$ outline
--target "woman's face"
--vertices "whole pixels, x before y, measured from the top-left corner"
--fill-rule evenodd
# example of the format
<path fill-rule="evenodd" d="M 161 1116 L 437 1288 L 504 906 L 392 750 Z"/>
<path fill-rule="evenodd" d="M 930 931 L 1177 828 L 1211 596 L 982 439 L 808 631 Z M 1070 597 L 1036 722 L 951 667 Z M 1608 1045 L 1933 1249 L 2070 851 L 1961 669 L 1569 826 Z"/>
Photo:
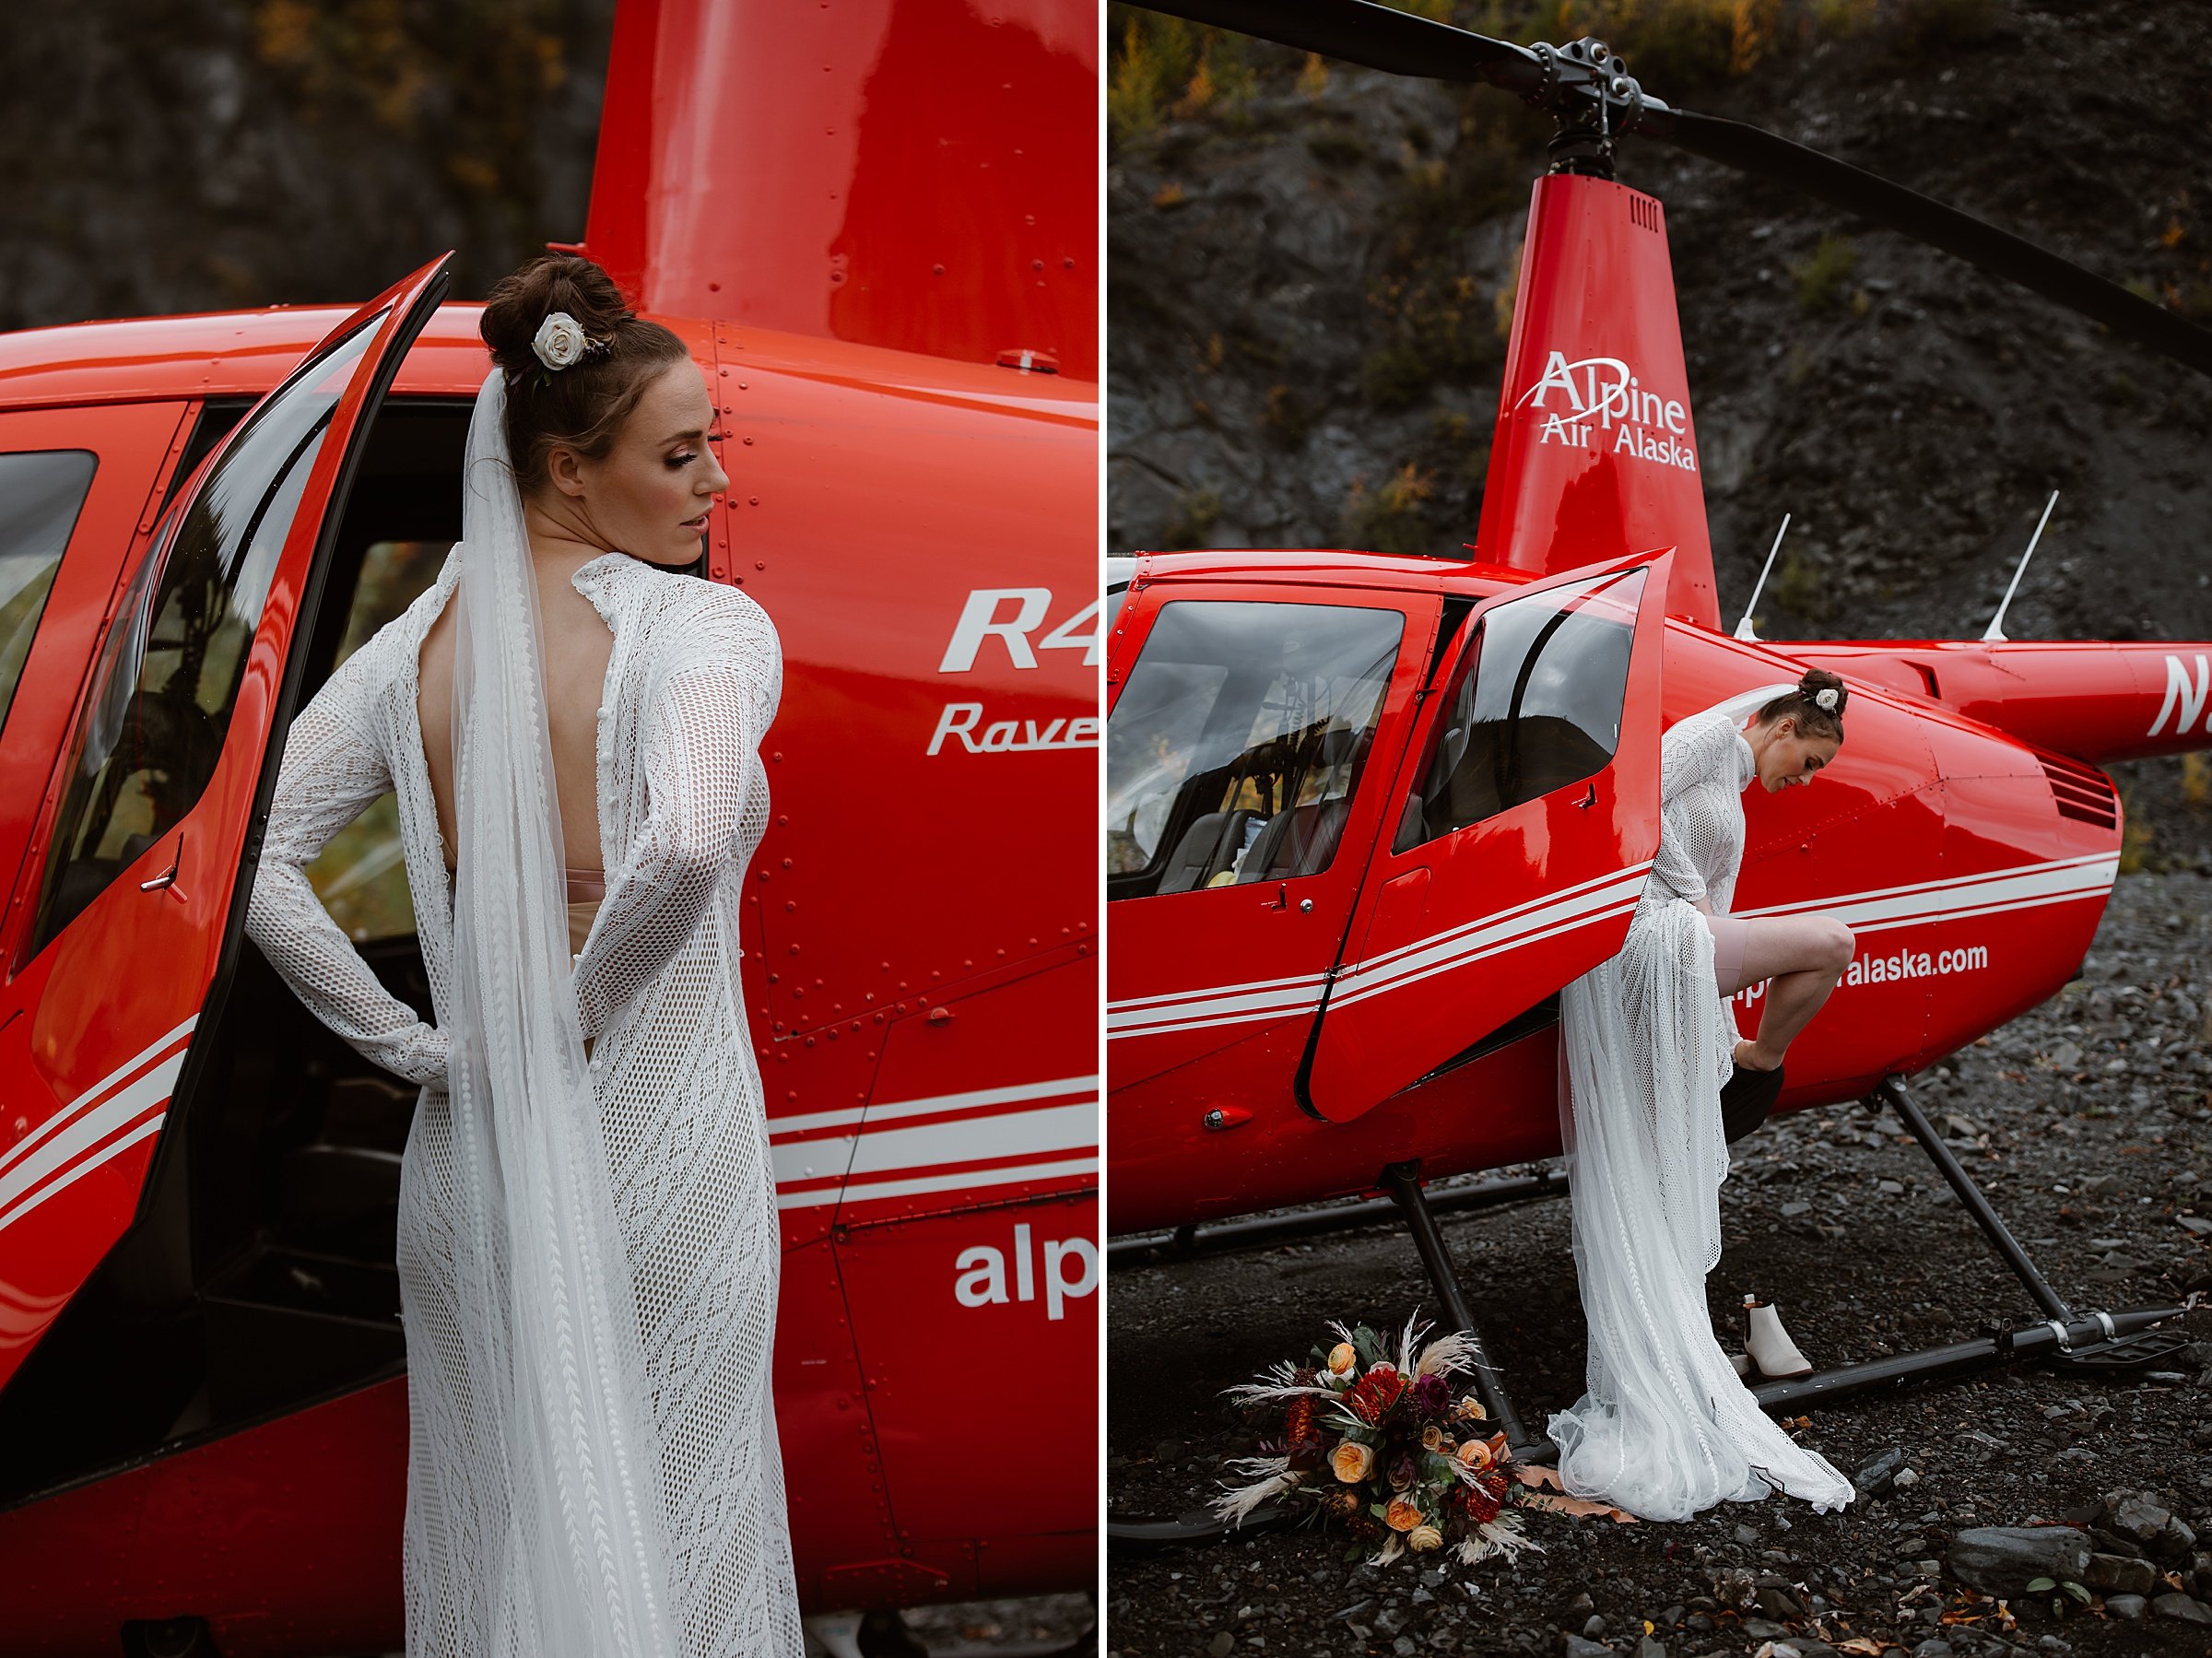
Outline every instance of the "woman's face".
<path fill-rule="evenodd" d="M 1794 715 L 1780 716 L 1761 734 L 1755 725 L 1751 739 L 1760 784 L 1771 794 L 1789 787 L 1808 784 L 1817 772 L 1831 762 L 1840 747 L 1840 739 L 1832 736 L 1809 736 L 1800 732 Z"/>
<path fill-rule="evenodd" d="M 580 515 L 593 541 L 660 566 L 687 567 L 698 559 L 715 498 L 730 482 L 705 441 L 713 425 L 714 409 L 698 366 L 687 361 L 673 364 L 647 384 L 606 456 L 594 461 L 558 446 L 548 457 L 552 486 L 572 512 Z"/>

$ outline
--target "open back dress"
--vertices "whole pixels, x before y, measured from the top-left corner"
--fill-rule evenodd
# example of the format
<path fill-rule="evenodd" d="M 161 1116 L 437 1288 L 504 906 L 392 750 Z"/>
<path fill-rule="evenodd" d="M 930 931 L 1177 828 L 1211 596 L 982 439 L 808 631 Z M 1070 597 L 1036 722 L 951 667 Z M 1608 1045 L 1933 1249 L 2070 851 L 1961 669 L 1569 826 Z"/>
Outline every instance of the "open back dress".
<path fill-rule="evenodd" d="M 571 577 L 614 632 L 594 756 L 603 896 L 583 866 L 571 872 L 569 897 L 577 1001 L 639 1311 L 676 1560 L 672 1593 L 686 1654 L 802 1656 L 802 1642 L 770 1376 L 781 1248 L 760 1079 L 738 987 L 743 874 L 766 826 L 768 782 L 757 748 L 780 702 L 782 661 L 773 623 L 747 594 L 611 551 L 585 562 Z M 442 1030 L 452 1001 L 453 890 L 418 718 L 419 646 L 459 583 L 459 547 L 426 591 L 342 664 L 291 723 L 246 920 L 247 932 L 311 1012 L 369 1059 L 422 1087 L 402 1163 L 396 1259 L 409 1372 L 410 1446 L 403 1558 L 409 1657 L 499 1658 L 516 1642 L 494 1569 L 507 1512 L 488 1425 L 473 1417 L 461 1376 L 452 1287 L 456 1195 Z M 387 992 L 319 900 L 302 866 L 385 791 L 396 794 L 407 877 L 438 1025 Z"/>

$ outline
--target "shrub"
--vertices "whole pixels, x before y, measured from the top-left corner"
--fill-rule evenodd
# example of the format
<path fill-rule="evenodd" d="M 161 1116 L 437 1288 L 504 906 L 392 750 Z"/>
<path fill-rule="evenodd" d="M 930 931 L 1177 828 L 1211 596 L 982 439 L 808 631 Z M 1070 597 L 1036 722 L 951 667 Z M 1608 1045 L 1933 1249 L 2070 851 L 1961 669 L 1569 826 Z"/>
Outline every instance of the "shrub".
<path fill-rule="evenodd" d="M 1856 245 L 1851 237 L 1830 232 L 1822 235 L 1813 253 L 1789 266 L 1797 280 L 1800 309 L 1808 313 L 1817 313 L 1845 300 L 1845 286 L 1856 267 Z"/>
<path fill-rule="evenodd" d="M 1158 550 L 1170 551 L 1200 548 L 1208 546 L 1222 509 L 1221 498 L 1213 489 L 1185 490 L 1178 495 L 1173 513 L 1161 533 Z"/>
<path fill-rule="evenodd" d="M 1428 552 L 1433 535 L 1422 507 L 1434 495 L 1434 476 L 1407 462 L 1378 490 L 1369 491 L 1363 478 L 1355 478 L 1340 518 L 1344 544 L 1350 547 L 1395 554 L 1418 555 Z"/>
<path fill-rule="evenodd" d="M 1774 578 L 1772 589 L 1775 600 L 1792 613 L 1808 622 L 1818 623 L 1828 618 L 1831 606 L 1819 572 L 1801 552 L 1793 549 L 1785 559 L 1782 568 Z"/>

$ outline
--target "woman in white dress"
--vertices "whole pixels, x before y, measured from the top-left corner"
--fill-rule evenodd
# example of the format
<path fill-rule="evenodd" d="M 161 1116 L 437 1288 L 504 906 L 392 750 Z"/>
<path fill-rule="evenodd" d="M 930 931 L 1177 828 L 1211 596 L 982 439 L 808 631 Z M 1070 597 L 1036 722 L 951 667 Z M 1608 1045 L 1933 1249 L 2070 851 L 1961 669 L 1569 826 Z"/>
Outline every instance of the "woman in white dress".
<path fill-rule="evenodd" d="M 1755 780 L 1771 792 L 1807 784 L 1841 747 L 1845 690 L 1836 676 L 1814 669 L 1795 687 L 1770 688 L 1746 726 L 1744 698 L 1677 722 L 1662 739 L 1661 834 L 1652 874 L 1618 954 L 1567 986 L 1560 1005 L 1566 1087 L 1561 1116 L 1571 1184 L 1574 1253 L 1590 1335 L 1585 1396 L 1550 1421 L 1564 1489 L 1649 1519 L 1684 1519 L 1723 1499 L 1756 1499 L 1777 1488 L 1829 1511 L 1852 1501 L 1853 1487 L 1825 1457 L 1795 1443 L 1761 1411 L 1712 1334 L 1704 1280 L 1720 1254 L 1718 1189 L 1729 1168 L 1719 1095 L 1735 1071 L 1772 1070 L 1849 965 L 1853 935 L 1833 917 L 1739 919 L 1727 913 L 1745 842 L 1741 794 Z M 1771 978 L 1758 1038 L 1738 1041 L 1724 998 Z"/>
<path fill-rule="evenodd" d="M 800 1654 L 802 1645 L 770 1376 L 780 1247 L 760 1082 L 737 986 L 742 881 L 769 810 L 759 745 L 781 698 L 782 661 L 773 624 L 743 592 L 687 575 L 726 477 L 707 443 L 714 408 L 700 372 L 676 335 L 630 312 L 606 273 L 587 259 L 547 253 L 500 283 L 480 327 L 494 359 L 470 423 L 463 534 L 430 588 L 341 664 L 291 723 L 246 923 L 254 941 L 311 1011 L 363 1054 L 422 1087 L 403 1161 L 396 1245 L 411 1405 L 403 1568 L 409 1658 Z M 394 791 L 436 1024 L 389 994 L 320 903 L 301 866 L 384 791 Z"/>

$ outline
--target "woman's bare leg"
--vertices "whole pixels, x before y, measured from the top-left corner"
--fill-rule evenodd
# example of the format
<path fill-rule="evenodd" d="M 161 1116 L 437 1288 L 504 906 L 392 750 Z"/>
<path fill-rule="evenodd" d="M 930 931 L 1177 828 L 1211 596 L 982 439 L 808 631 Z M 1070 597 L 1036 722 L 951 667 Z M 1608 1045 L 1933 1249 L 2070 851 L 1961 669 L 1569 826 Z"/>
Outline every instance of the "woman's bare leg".
<path fill-rule="evenodd" d="M 1746 935 L 1742 981 L 1746 986 L 1771 980 L 1757 1039 L 1736 1042 L 1735 1064 L 1748 1070 L 1771 1070 L 1781 1064 L 1788 1046 L 1826 1001 L 1853 958 L 1856 942 L 1848 928 L 1830 916 L 1749 919 Z"/>

